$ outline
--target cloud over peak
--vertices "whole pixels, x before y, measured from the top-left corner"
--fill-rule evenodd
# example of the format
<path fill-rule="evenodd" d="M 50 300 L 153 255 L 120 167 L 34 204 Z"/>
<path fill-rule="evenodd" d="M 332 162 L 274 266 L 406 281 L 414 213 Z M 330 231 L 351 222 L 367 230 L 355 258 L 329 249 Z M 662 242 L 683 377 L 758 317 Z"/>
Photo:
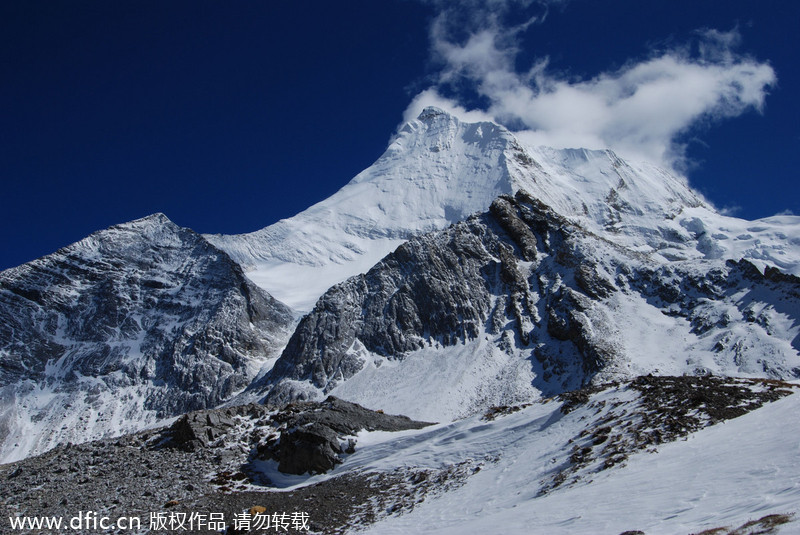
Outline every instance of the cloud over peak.
<path fill-rule="evenodd" d="M 737 29 L 727 32 L 710 29 L 698 30 L 694 43 L 654 52 L 643 60 L 629 62 L 622 67 L 582 79 L 573 79 L 551 72 L 547 58 L 539 58 L 525 72 L 516 68 L 523 32 L 538 30 L 537 26 L 546 22 L 546 10 L 535 16 L 515 17 L 525 22 L 514 24 L 503 23 L 510 10 L 525 10 L 532 2 L 497 1 L 470 2 L 468 6 L 447 7 L 447 3 L 437 3 L 441 9 L 430 29 L 431 52 L 440 66 L 432 86 L 417 94 L 406 112 L 406 118 L 413 117 L 426 106 L 433 105 L 449 110 L 467 120 L 493 120 L 512 128 L 526 143 L 558 147 L 611 148 L 629 158 L 640 159 L 680 168 L 685 164 L 685 144 L 680 138 L 694 128 L 737 116 L 749 110 L 762 110 L 768 90 L 776 84 L 777 78 L 771 65 L 739 54 L 736 49 L 741 39 Z"/>

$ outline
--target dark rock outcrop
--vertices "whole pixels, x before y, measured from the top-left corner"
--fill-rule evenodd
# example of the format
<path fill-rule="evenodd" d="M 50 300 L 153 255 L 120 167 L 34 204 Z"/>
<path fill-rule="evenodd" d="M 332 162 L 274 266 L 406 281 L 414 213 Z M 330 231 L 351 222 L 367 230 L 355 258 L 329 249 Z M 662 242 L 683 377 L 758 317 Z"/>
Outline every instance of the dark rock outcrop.
<path fill-rule="evenodd" d="M 271 412 L 264 405 L 250 404 L 225 408 L 197 411 L 185 414 L 178 418 L 163 434 L 163 440 L 156 442 L 159 447 L 173 447 L 188 451 L 192 451 L 203 448 L 209 448 L 215 440 L 223 437 L 234 430 L 236 424 L 234 417 L 238 416 L 256 420 L 266 416 Z"/>
<path fill-rule="evenodd" d="M 292 404 L 286 407 L 272 418 L 272 422 L 281 429 L 278 440 L 268 440 L 258 448 L 259 456 L 264 459 L 275 459 L 278 463 L 278 471 L 291 474 L 324 473 L 341 462 L 340 455 L 355 452 L 356 441 L 353 435 L 363 430 L 397 431 L 421 428 L 432 424 L 412 420 L 404 416 L 389 415 L 364 408 L 359 405 L 329 396 L 324 402 L 304 402 Z"/>
<path fill-rule="evenodd" d="M 355 452 L 357 433 L 361 431 L 397 431 L 422 428 L 432 424 L 412 420 L 407 417 L 370 410 L 359 405 L 330 396 L 322 402 L 300 402 L 287 405 L 279 410 L 258 404 L 251 404 L 192 412 L 182 416 L 150 442 L 154 449 L 172 448 L 185 451 L 214 450 L 220 456 L 233 445 L 241 444 L 251 452 L 251 458 L 244 470 L 251 473 L 258 470 L 248 466 L 254 460 L 276 460 L 279 471 L 288 474 L 325 473 L 341 462 L 342 455 Z M 229 474 L 218 477 L 221 481 L 231 478 Z"/>

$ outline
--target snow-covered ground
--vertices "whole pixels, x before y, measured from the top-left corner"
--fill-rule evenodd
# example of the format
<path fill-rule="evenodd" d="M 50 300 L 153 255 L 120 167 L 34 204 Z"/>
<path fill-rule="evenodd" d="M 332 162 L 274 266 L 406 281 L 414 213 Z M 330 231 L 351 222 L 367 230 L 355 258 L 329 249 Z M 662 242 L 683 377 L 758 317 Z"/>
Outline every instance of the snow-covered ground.
<path fill-rule="evenodd" d="M 445 347 L 432 347 L 412 352 L 401 360 L 390 360 L 364 352 L 367 360 L 365 367 L 353 377 L 334 388 L 329 394 L 355 402 L 374 410 L 380 409 L 392 414 L 403 414 L 420 421 L 441 422 L 463 417 L 494 405 L 507 405 L 538 399 L 542 392 L 533 386 L 535 377 L 531 364 L 531 349 L 509 353 L 502 351 L 486 335 L 468 343 Z"/>
<path fill-rule="evenodd" d="M 457 534 L 472 533 L 497 534 L 618 534 L 628 530 L 641 530 L 649 535 L 686 534 L 724 526 L 735 527 L 770 514 L 791 514 L 800 510 L 800 438 L 794 430 L 800 428 L 800 395 L 794 394 L 740 417 L 702 429 L 684 439 L 658 446 L 655 450 L 635 453 L 623 463 L 603 471 L 586 473 L 575 485 L 565 484 L 541 496 L 542 483 L 563 465 L 575 438 L 603 415 L 594 404 L 585 406 L 563 415 L 558 402 L 539 403 L 489 422 L 478 416 L 417 431 L 399 433 L 361 433 L 356 451 L 331 476 L 351 470 L 391 470 L 397 467 L 439 468 L 468 460 L 481 464 L 481 470 L 468 478 L 462 487 L 436 496 L 430 496 L 406 515 L 390 516 L 365 531 L 383 535 L 415 533 Z M 630 393 L 611 390 L 601 393 L 594 401 L 625 402 Z M 800 529 L 795 521 L 783 527 L 780 533 L 797 533 Z"/>

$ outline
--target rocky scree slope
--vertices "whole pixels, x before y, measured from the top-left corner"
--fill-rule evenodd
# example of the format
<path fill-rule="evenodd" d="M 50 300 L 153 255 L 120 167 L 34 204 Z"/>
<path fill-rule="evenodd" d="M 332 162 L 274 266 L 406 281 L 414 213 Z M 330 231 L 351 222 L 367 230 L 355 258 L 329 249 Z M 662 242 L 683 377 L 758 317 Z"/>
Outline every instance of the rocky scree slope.
<path fill-rule="evenodd" d="M 329 289 L 300 323 L 271 371 L 247 390 L 249 396 L 263 395 L 272 403 L 319 398 L 329 393 L 373 407 L 439 421 L 472 413 L 488 407 L 573 390 L 589 384 L 646 373 L 743 375 L 791 379 L 800 375 L 800 279 L 771 268 L 763 273 L 747 261 L 695 260 L 668 263 L 618 245 L 577 226 L 524 192 L 498 198 L 487 212 L 444 230 L 409 240 L 367 272 Z M 468 370 L 481 363 L 472 376 Z"/>
<path fill-rule="evenodd" d="M 190 412 L 167 427 L 76 445 L 63 445 L 38 456 L 0 466 L 0 505 L 8 515 L 70 517 L 87 508 L 112 519 L 122 515 L 138 517 L 145 532 L 158 532 L 148 529 L 151 513 L 219 513 L 230 523 L 233 517 L 255 506 L 270 506 L 269 512 L 295 511 L 309 514 L 309 527 L 316 532 L 332 533 L 356 519 L 358 511 L 374 515 L 382 509 L 378 502 L 397 500 L 393 493 L 413 470 L 394 473 L 348 474 L 294 491 L 270 492 L 279 488 L 270 478 L 296 473 L 299 480 L 330 471 L 360 447 L 356 435 L 365 431 L 393 432 L 425 428 L 431 424 L 368 410 L 332 397 L 320 402 L 298 403 L 278 411 L 256 404 Z M 444 482 L 453 470 L 429 471 Z M 174 531 L 209 533 L 185 527 Z M 420 488 L 434 487 L 434 477 Z M 97 533 L 92 528 L 75 533 Z M 0 526 L 6 526 L 7 518 L 1 519 Z"/>
<path fill-rule="evenodd" d="M 0 273 L 0 462 L 17 459 L 68 442 L 77 442 L 133 431 L 191 410 L 216 406 L 247 386 L 263 363 L 283 345 L 293 320 L 290 310 L 250 282 L 236 263 L 194 231 L 179 227 L 160 214 L 97 232 L 83 240 L 30 263 Z"/>
<path fill-rule="evenodd" d="M 796 385 L 773 381 L 709 377 L 670 377 L 642 376 L 631 381 L 597 386 L 523 405 L 494 407 L 484 414 L 447 425 L 433 426 L 368 410 L 338 399 L 296 404 L 276 412 L 260 404 L 199 411 L 187 414 L 170 426 L 117 438 L 59 447 L 41 455 L 0 467 L 0 504 L 10 516 L 59 516 L 67 518 L 86 508 L 113 519 L 119 516 L 139 516 L 147 534 L 150 514 L 222 513 L 229 527 L 234 517 L 259 506 L 269 512 L 307 512 L 312 533 L 344 533 L 371 527 L 380 534 L 384 521 L 403 520 L 421 512 L 417 530 L 437 531 L 424 515 L 456 491 L 479 487 L 501 503 L 510 496 L 524 496 L 529 508 L 545 497 L 560 493 L 568 502 L 571 490 L 589 486 L 604 474 L 623 470 L 627 462 L 643 455 L 658 460 L 657 448 L 720 422 L 736 418 L 796 392 Z M 279 472 L 280 443 L 316 426 L 322 441 L 305 443 L 306 472 L 328 472 L 315 475 L 285 476 Z M 322 471 L 315 468 L 331 432 L 343 450 L 329 458 L 336 461 Z M 519 486 L 486 486 L 486 481 L 474 480 L 501 472 L 526 482 Z M 454 533 L 474 520 L 466 515 L 453 524 Z M 459 513 L 448 507 L 443 517 Z M 396 436 L 390 432 L 402 430 L 414 430 Z M 480 507 L 493 510 L 486 499 Z"/>

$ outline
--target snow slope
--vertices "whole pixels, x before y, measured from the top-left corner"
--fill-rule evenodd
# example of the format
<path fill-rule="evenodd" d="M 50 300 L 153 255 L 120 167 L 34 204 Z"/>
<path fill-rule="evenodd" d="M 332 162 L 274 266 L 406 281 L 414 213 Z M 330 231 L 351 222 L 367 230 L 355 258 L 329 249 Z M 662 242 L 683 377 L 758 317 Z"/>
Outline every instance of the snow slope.
<path fill-rule="evenodd" d="M 205 236 L 247 269 L 249 277 L 272 295 L 301 312 L 309 311 L 318 297 L 332 285 L 358 273 L 362 273 L 411 236 L 443 228 L 477 212 L 484 212 L 497 196 L 524 189 L 566 218 L 615 243 L 657 256 L 664 261 L 701 258 L 750 259 L 762 268 L 768 264 L 800 275 L 800 217 L 779 216 L 751 222 L 721 215 L 688 186 L 686 179 L 651 164 L 624 161 L 612 152 L 523 146 L 506 128 L 492 123 L 465 123 L 438 108 L 426 108 L 418 118 L 402 126 L 383 155 L 334 195 L 295 216 L 249 234 Z"/>
<path fill-rule="evenodd" d="M 332 475 L 352 470 L 387 471 L 399 466 L 438 469 L 467 461 L 481 468 L 459 488 L 427 498 L 409 513 L 387 517 L 364 532 L 384 535 L 414 533 L 459 534 L 465 533 L 506 534 L 618 534 L 628 530 L 641 530 L 650 535 L 688 534 L 725 526 L 735 527 L 770 514 L 788 514 L 800 511 L 800 463 L 800 437 L 785 431 L 800 426 L 800 395 L 794 394 L 737 418 L 697 431 L 686 438 L 631 455 L 625 462 L 602 471 L 587 470 L 579 481 L 542 493 L 543 484 L 565 463 L 576 437 L 606 415 L 602 407 L 632 405 L 631 393 L 623 389 L 606 391 L 591 397 L 594 402 L 563 415 L 559 403 L 538 403 L 513 414 L 488 421 L 478 416 L 424 430 L 404 432 L 402 437 L 380 433 L 364 433 L 358 437 L 359 448 Z M 796 533 L 799 529 L 795 521 L 783 527 L 780 533 Z"/>

